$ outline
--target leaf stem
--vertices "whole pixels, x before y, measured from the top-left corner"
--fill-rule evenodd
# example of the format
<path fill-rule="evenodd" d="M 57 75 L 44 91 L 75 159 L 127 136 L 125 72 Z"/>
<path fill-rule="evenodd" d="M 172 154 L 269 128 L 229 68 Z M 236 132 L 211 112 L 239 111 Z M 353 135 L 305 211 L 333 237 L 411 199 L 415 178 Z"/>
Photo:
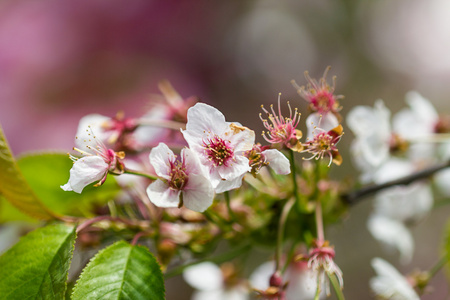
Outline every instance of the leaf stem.
<path fill-rule="evenodd" d="M 296 200 L 299 201 L 298 190 L 298 188 L 296 178 L 296 166 L 295 162 L 294 151 L 290 150 L 289 149 L 290 155 L 290 161 L 291 173 L 293 184 L 293 193 Z"/>
<path fill-rule="evenodd" d="M 228 191 L 227 190 L 224 194 L 228 211 L 228 212 L 230 219 L 231 222 L 235 222 L 236 221 L 236 217 L 231 207 L 231 203 L 230 196 Z"/>
<path fill-rule="evenodd" d="M 315 216 L 317 233 L 317 237 L 318 241 L 322 242 L 325 241 L 324 236 L 323 215 L 322 217 L 321 201 L 317 199 L 316 203 Z"/>
<path fill-rule="evenodd" d="M 296 201 L 296 199 L 294 198 L 290 198 L 286 203 L 283 208 L 280 218 L 278 228 L 277 237 L 276 256 L 275 260 L 276 266 L 276 271 L 278 271 L 282 272 L 282 266 L 281 261 L 283 246 L 284 235 L 284 231 L 287 219 L 288 216 L 292 208 Z"/>
<path fill-rule="evenodd" d="M 80 225 L 78 227 L 76 231 L 78 233 L 95 223 L 97 223 L 103 221 L 117 222 L 125 224 L 131 227 L 136 227 L 144 229 L 148 229 L 149 225 L 150 224 L 146 221 L 135 221 L 116 217 L 108 216 L 100 216 L 93 218 L 86 221 Z"/>
<path fill-rule="evenodd" d="M 138 171 L 126 168 L 125 167 L 124 174 L 130 174 L 144 177 L 148 178 L 152 180 L 157 180 L 158 178 L 149 174 L 148 174 Z"/>
<path fill-rule="evenodd" d="M 327 276 L 328 276 L 331 283 L 338 299 L 339 300 L 345 300 L 345 298 L 342 291 L 338 281 L 335 275 L 336 274 L 328 274 L 327 272 Z"/>
<path fill-rule="evenodd" d="M 430 279 L 443 267 L 444 267 L 447 262 L 448 262 L 449 258 L 449 256 L 447 255 L 445 255 L 432 267 L 428 273 Z"/>

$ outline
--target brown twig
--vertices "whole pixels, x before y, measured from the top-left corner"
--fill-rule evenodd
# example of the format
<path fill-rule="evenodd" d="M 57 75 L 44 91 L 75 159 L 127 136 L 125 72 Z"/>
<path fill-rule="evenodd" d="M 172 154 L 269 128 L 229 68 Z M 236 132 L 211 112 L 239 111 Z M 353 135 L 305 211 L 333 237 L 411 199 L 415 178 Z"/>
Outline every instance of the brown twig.
<path fill-rule="evenodd" d="M 353 191 L 348 192 L 341 195 L 341 199 L 345 202 L 351 205 L 355 204 L 360 201 L 366 197 L 384 189 L 392 187 L 398 185 L 407 185 L 418 180 L 425 179 L 446 168 L 450 167 L 450 160 L 448 162 L 428 168 L 413 174 L 406 176 L 405 177 L 377 185 L 372 185 Z"/>

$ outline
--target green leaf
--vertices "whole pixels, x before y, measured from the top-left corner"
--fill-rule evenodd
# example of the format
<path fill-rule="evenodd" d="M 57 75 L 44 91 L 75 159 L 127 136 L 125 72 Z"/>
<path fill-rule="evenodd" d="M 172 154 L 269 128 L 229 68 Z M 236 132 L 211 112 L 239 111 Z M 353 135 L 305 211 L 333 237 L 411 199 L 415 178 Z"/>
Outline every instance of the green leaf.
<path fill-rule="evenodd" d="M 39 221 L 23 213 L 6 200 L 5 198 L 0 195 L 0 224 L 8 222 L 21 221 L 27 222 L 30 223 L 38 223 Z"/>
<path fill-rule="evenodd" d="M 6 139 L 0 125 L 0 183 L 0 192 L 10 203 L 23 212 L 35 218 L 45 220 L 49 220 L 56 217 L 40 200 L 34 193 L 26 181 L 17 165 L 17 164 L 10 150 Z"/>
<path fill-rule="evenodd" d="M 109 175 L 105 183 L 99 187 L 94 187 L 91 185 L 85 188 L 81 194 L 63 191 L 60 186 L 66 183 L 68 180 L 73 163 L 66 154 L 58 153 L 35 153 L 22 156 L 18 159 L 18 164 L 24 176 L 31 187 L 37 195 L 46 205 L 59 214 L 77 216 L 93 216 L 92 212 L 95 205 L 103 205 L 117 194 L 120 189 L 113 177 Z"/>
<path fill-rule="evenodd" d="M 123 241 L 120 241 L 99 252 L 89 263 L 83 271 L 74 289 L 72 296 L 72 300 L 99 299 L 131 299 L 135 300 L 142 299 L 149 299 L 156 300 L 165 298 L 165 292 L 163 276 L 159 265 L 154 257 L 147 248 L 131 245 Z"/>
<path fill-rule="evenodd" d="M 0 299 L 64 299 L 64 295 L 66 287 L 66 282 L 76 236 L 75 227 L 70 227 L 63 224 L 56 224 L 40 228 L 30 233 L 24 237 L 15 245 L 0 257 Z"/>

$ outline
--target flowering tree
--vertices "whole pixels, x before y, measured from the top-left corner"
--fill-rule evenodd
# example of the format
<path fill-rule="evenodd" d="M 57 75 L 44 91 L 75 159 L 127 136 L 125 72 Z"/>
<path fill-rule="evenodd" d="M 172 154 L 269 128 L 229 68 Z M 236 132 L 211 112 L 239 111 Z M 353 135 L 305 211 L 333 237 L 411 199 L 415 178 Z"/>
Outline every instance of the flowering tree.
<path fill-rule="evenodd" d="M 159 83 L 165 101 L 155 103 L 142 117 L 127 118 L 120 112 L 114 117 L 88 115 L 80 121 L 73 154 L 45 153 L 26 155 L 17 160 L 12 156 L 5 138 L 0 131 L 0 194 L 8 204 L 5 209 L 16 208 L 24 214 L 10 216 L 10 220 L 40 220 L 39 227 L 25 236 L 0 256 L 0 299 L 48 298 L 53 299 L 165 299 L 164 280 L 181 274 L 194 289 L 193 299 L 322 299 L 334 292 L 338 299 L 344 299 L 344 274 L 333 259 L 339 254 L 325 237 L 324 226 L 340 221 L 351 205 L 375 193 L 375 208 L 368 221 L 368 227 L 375 239 L 399 251 L 401 262 L 410 262 L 415 244 L 407 226 L 423 218 L 433 206 L 432 181 L 444 195 L 450 195 L 448 182 L 449 148 L 446 142 L 450 128 L 448 119 L 439 115 L 428 101 L 414 91 L 407 94 L 408 107 L 394 116 L 391 123 L 389 111 L 380 99 L 373 107 L 354 107 L 346 117 L 347 125 L 355 137 L 351 147 L 352 158 L 361 175 L 352 182 L 365 184 L 359 190 L 341 178 L 332 178 L 329 171 L 344 163 L 339 151 L 339 142 L 344 132 L 343 118 L 340 114 L 342 96 L 335 95 L 335 77 L 331 86 L 327 81 L 328 67 L 321 79 L 315 80 L 306 73 L 307 86 L 292 85 L 309 105 L 309 115 L 305 118 L 279 95 L 277 107 L 263 108 L 260 117 L 266 130 L 262 133 L 266 144 L 255 143 L 255 132 L 239 122 L 229 122 L 219 110 L 192 97 L 184 100 L 167 81 Z M 372 264 L 377 276 L 369 282 L 373 292 L 382 299 L 416 299 L 427 290 L 428 282 L 448 260 L 447 254 L 428 271 L 415 273 L 406 278 L 382 258 L 374 258 Z M 244 272 L 245 259 L 252 250 L 259 247 L 270 249 L 272 256 L 251 272 Z M 71 265 L 73 255 L 85 255 L 88 249 L 103 247 L 87 264 Z M 304 118 L 307 128 L 305 138 L 298 127 Z"/>

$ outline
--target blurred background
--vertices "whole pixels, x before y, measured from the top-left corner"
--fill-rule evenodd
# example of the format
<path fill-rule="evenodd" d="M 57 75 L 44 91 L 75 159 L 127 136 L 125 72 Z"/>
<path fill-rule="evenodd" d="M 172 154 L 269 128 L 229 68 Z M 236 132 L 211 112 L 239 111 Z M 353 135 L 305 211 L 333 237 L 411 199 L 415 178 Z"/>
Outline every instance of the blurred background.
<path fill-rule="evenodd" d="M 337 94 L 345 95 L 342 114 L 358 104 L 372 105 L 380 97 L 394 113 L 404 106 L 404 93 L 413 89 L 430 99 L 439 111 L 450 112 L 450 2 L 446 0 L 289 0 L 267 1 L 209 1 L 205 0 L 159 1 L 141 0 L 15 1 L 7 0 L 0 3 L 0 121 L 14 154 L 40 150 L 61 150 L 66 152 L 72 148 L 79 119 L 91 112 L 111 116 L 122 109 L 129 118 L 144 115 L 152 94 L 160 93 L 156 87 L 159 80 L 168 79 L 184 98 L 195 94 L 204 102 L 214 105 L 224 113 L 229 121 L 238 121 L 259 133 L 263 128 L 258 116 L 261 104 L 276 103 L 278 93 L 293 106 L 306 113 L 306 103 L 297 95 L 289 80 L 295 79 L 300 86 L 306 83 L 303 73 L 307 69 L 312 77 L 319 78 L 327 66 L 333 66 L 329 74 L 337 76 Z M 328 228 L 327 237 L 336 247 L 336 260 L 344 273 L 346 296 L 350 299 L 371 299 L 368 282 L 374 273 L 370 266 L 370 259 L 375 256 L 382 256 L 404 272 L 410 272 L 415 267 L 430 268 L 439 256 L 445 221 L 450 212 L 447 207 L 436 210 L 423 222 L 413 229 L 416 245 L 414 260 L 411 265 L 399 266 L 397 253 L 386 253 L 366 230 L 366 219 L 372 207 L 370 199 L 352 207 L 346 221 Z M 348 132 L 341 141 L 345 165 L 333 171 L 341 177 L 355 175 L 347 149 L 353 136 Z M 189 299 L 189 289 L 179 278 L 167 282 L 167 299 Z M 432 282 L 435 292 L 422 299 L 447 299 L 448 290 L 445 277 L 441 274 Z M 181 286 L 174 291 L 172 285 Z"/>

